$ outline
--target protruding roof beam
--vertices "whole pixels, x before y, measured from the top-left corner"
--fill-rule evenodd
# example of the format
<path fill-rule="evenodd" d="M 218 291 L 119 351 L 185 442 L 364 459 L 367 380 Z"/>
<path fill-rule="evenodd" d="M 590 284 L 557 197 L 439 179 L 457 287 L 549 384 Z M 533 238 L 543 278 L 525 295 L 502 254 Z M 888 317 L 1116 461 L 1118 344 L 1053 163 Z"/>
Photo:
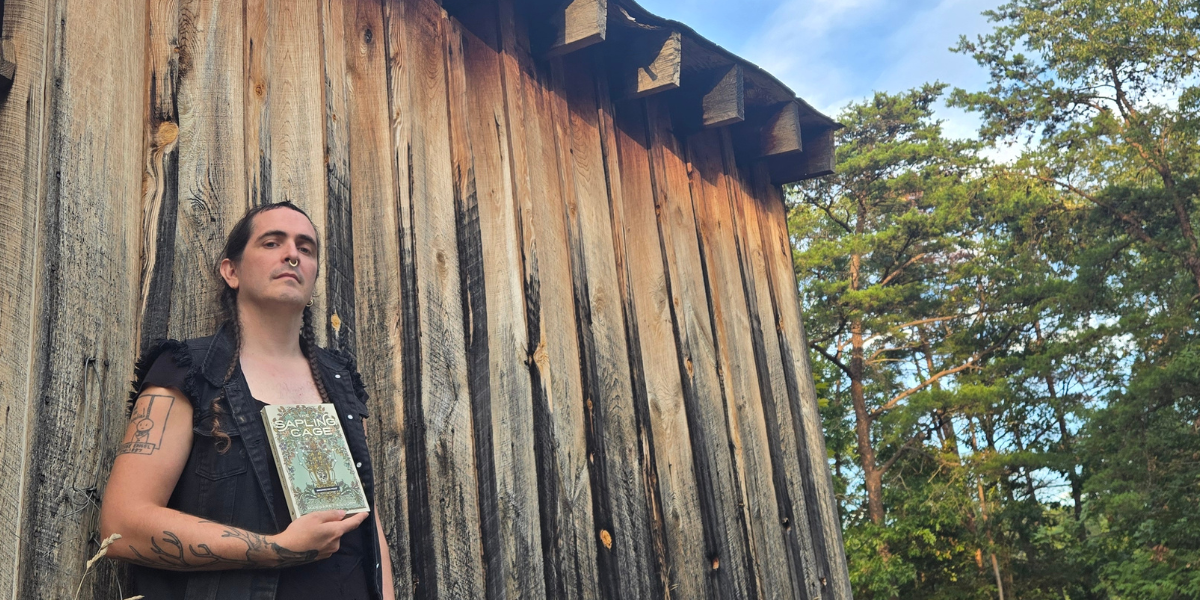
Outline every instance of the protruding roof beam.
<path fill-rule="evenodd" d="M 15 60 L 15 45 L 11 42 L 0 41 L 0 94 L 7 93 L 11 88 L 15 78 L 16 65 Z M 0 0 L 0 30 L 4 19 L 4 0 Z"/>
<path fill-rule="evenodd" d="M 727 67 L 714 70 L 698 77 L 700 86 L 701 125 L 706 128 L 725 126 L 745 120 L 744 75 L 741 64 L 734 64 Z"/>
<path fill-rule="evenodd" d="M 614 77 L 617 97 L 623 99 L 635 99 L 678 88 L 681 82 L 682 60 L 682 38 L 680 32 L 666 29 L 645 30 L 641 29 L 630 29 L 613 38 L 615 43 L 626 47 L 626 61 L 614 61 Z"/>
<path fill-rule="evenodd" d="M 772 156 L 767 159 L 772 184 L 785 184 L 830 174 L 834 172 L 835 159 L 834 152 L 834 127 L 829 127 L 803 129 L 801 133 L 803 149 L 800 153 Z"/>
<path fill-rule="evenodd" d="M 15 79 L 16 63 L 11 59 L 15 59 L 15 52 L 13 52 L 13 43 L 5 41 L 0 41 L 0 94 L 6 94 L 12 86 Z"/>
<path fill-rule="evenodd" d="M 741 164 L 746 162 L 766 157 L 796 153 L 804 150 L 799 106 L 796 102 L 791 101 L 764 107 L 747 107 L 747 120 L 733 129 L 733 142 Z"/>
<path fill-rule="evenodd" d="M 563 55 L 600 42 L 606 38 L 608 0 L 568 0 L 550 10 L 548 17 L 551 33 L 549 44 L 545 51 L 546 56 L 550 57 Z"/>

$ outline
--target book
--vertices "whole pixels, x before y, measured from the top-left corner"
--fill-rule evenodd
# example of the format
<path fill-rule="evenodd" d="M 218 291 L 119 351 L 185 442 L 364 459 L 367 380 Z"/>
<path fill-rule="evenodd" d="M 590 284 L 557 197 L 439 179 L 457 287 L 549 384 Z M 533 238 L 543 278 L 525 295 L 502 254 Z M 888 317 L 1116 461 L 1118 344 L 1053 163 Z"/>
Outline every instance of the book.
<path fill-rule="evenodd" d="M 261 412 L 292 520 L 305 514 L 325 510 L 345 510 L 347 515 L 369 510 L 365 493 L 334 406 L 330 403 L 292 405 L 267 405 Z"/>

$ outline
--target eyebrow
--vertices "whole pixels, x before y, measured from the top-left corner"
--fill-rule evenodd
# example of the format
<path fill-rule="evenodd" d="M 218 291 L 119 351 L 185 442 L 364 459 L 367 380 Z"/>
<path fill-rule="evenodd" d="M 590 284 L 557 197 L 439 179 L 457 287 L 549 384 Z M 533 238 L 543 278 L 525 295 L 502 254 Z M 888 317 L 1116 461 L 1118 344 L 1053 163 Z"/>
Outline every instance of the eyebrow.
<path fill-rule="evenodd" d="M 278 236 L 283 237 L 288 237 L 287 233 L 281 230 L 273 230 L 262 233 L 255 241 L 260 241 L 268 237 Z M 319 243 L 312 237 L 306 234 L 299 234 L 295 237 L 301 242 L 307 242 L 319 249 Z"/>

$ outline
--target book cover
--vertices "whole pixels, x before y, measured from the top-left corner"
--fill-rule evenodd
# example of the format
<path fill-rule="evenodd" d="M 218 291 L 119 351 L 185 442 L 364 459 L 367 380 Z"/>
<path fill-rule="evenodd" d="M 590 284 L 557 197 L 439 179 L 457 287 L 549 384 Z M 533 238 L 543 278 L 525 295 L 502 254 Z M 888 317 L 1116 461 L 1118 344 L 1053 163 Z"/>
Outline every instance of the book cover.
<path fill-rule="evenodd" d="M 268 405 L 262 409 L 262 415 L 292 520 L 315 511 L 345 509 L 348 515 L 368 510 L 366 497 L 334 406 L 328 403 L 295 405 Z"/>

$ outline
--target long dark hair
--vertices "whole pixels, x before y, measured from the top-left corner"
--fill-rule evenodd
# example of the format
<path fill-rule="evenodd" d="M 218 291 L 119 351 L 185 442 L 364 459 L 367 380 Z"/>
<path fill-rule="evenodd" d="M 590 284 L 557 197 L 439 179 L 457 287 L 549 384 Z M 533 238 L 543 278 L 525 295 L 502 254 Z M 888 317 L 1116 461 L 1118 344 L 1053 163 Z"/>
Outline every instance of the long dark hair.
<path fill-rule="evenodd" d="M 213 267 L 220 288 L 217 297 L 218 313 L 233 337 L 234 347 L 231 360 L 224 377 L 224 384 L 228 384 L 239 368 L 242 343 L 242 335 L 238 311 L 238 291 L 227 284 L 220 273 L 220 265 L 227 258 L 236 263 L 240 261 L 252 235 L 254 218 L 264 212 L 277 209 L 291 209 L 303 215 L 312 223 L 311 219 L 302 209 L 288 201 L 256 206 L 246 212 L 233 227 L 228 236 L 223 251 Z M 300 347 L 309 364 L 313 380 L 323 403 L 329 401 L 327 392 L 317 367 L 317 348 L 313 325 L 312 306 L 306 306 L 303 311 L 303 322 L 300 334 Z M 230 437 L 218 428 L 224 411 L 218 402 L 225 396 L 223 391 L 211 401 L 212 418 L 211 433 L 217 440 L 218 449 L 223 452 L 229 448 Z"/>

